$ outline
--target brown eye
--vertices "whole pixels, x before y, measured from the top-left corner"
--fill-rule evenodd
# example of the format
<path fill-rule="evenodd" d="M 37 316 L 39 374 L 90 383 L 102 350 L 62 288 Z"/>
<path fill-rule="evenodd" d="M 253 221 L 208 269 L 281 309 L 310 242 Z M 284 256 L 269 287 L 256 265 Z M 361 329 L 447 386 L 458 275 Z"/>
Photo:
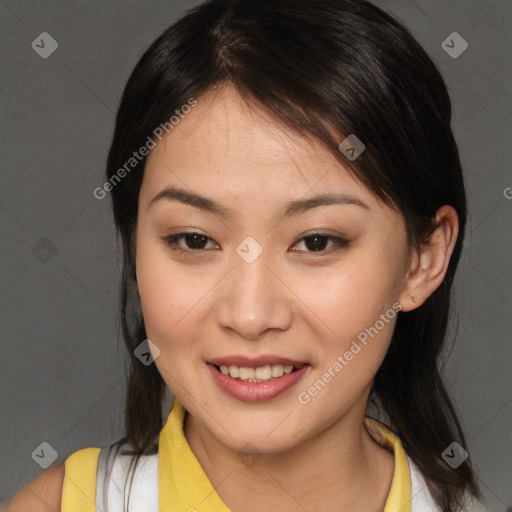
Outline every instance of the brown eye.
<path fill-rule="evenodd" d="M 328 253 L 334 250 L 347 247 L 350 243 L 350 241 L 345 239 L 321 233 L 313 233 L 301 239 L 296 245 L 301 242 L 303 242 L 307 250 L 303 252 L 323 253 L 327 252 Z M 326 249 L 326 245 L 331 241 L 333 245 Z"/>
<path fill-rule="evenodd" d="M 205 235 L 197 232 L 184 232 L 163 238 L 166 242 L 173 250 L 184 251 L 200 251 L 204 249 L 207 242 L 211 239 Z M 181 240 L 183 240 L 186 246 L 176 247 Z"/>
<path fill-rule="evenodd" d="M 300 243 L 304 243 L 306 250 L 294 250 L 295 252 L 316 253 L 329 253 L 337 250 L 349 246 L 350 241 L 345 239 L 322 233 L 313 233 L 304 237 L 293 245 L 294 247 Z M 204 252 L 209 241 L 213 242 L 213 240 L 202 233 L 196 232 L 182 232 L 168 237 L 164 237 L 165 242 L 172 250 L 187 253 L 199 252 Z M 331 246 L 327 245 L 331 242 Z"/>

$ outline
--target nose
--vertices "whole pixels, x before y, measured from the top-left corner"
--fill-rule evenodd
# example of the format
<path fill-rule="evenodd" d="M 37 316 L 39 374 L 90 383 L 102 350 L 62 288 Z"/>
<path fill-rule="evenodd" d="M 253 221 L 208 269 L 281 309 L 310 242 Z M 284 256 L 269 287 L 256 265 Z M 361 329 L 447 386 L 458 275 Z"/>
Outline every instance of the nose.
<path fill-rule="evenodd" d="M 223 329 L 234 331 L 241 337 L 251 340 L 260 339 L 267 330 L 286 330 L 290 327 L 292 320 L 292 301 L 293 294 L 286 283 L 286 279 L 280 273 L 272 259 L 269 251 L 263 251 L 255 260 L 245 259 L 244 252 L 236 253 L 232 256 L 233 265 L 232 269 L 226 277 L 222 286 L 218 288 L 217 317 L 218 325 Z"/>

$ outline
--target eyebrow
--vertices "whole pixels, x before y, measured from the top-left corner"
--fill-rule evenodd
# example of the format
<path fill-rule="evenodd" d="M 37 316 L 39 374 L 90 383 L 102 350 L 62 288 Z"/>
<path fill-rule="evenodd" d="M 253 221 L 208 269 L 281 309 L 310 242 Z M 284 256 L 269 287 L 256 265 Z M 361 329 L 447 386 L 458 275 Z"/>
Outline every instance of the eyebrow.
<path fill-rule="evenodd" d="M 167 187 L 158 193 L 149 203 L 148 209 L 157 202 L 161 200 L 177 201 L 220 216 L 226 219 L 231 219 L 235 216 L 236 212 L 218 203 L 213 199 L 175 187 Z M 334 205 L 355 205 L 370 210 L 368 205 L 356 197 L 341 193 L 324 193 L 310 198 L 293 200 L 286 204 L 283 210 L 283 217 L 296 216 L 316 207 Z"/>

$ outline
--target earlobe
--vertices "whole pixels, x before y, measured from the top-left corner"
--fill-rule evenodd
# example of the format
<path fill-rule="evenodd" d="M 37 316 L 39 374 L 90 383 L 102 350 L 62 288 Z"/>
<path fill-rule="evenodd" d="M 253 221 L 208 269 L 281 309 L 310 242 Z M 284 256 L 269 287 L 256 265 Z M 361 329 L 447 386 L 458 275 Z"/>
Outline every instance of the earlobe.
<path fill-rule="evenodd" d="M 458 217 L 454 208 L 448 205 L 444 205 L 437 210 L 435 218 L 435 227 L 429 239 L 421 245 L 419 252 L 415 251 L 411 259 L 411 266 L 399 301 L 402 305 L 402 311 L 409 311 L 420 307 L 441 284 L 444 278 L 458 235 Z"/>

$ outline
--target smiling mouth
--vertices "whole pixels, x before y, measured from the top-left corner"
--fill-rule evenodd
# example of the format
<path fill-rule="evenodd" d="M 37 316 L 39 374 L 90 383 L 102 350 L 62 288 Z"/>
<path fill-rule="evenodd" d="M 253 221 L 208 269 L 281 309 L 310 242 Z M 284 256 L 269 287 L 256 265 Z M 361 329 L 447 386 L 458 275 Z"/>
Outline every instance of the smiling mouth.
<path fill-rule="evenodd" d="M 228 376 L 235 380 L 247 382 L 267 382 L 278 379 L 288 374 L 295 372 L 307 364 L 303 363 L 295 366 L 291 365 L 283 365 L 279 364 L 271 365 L 266 365 L 254 368 L 232 365 L 213 365 L 217 370 L 224 375 Z"/>

